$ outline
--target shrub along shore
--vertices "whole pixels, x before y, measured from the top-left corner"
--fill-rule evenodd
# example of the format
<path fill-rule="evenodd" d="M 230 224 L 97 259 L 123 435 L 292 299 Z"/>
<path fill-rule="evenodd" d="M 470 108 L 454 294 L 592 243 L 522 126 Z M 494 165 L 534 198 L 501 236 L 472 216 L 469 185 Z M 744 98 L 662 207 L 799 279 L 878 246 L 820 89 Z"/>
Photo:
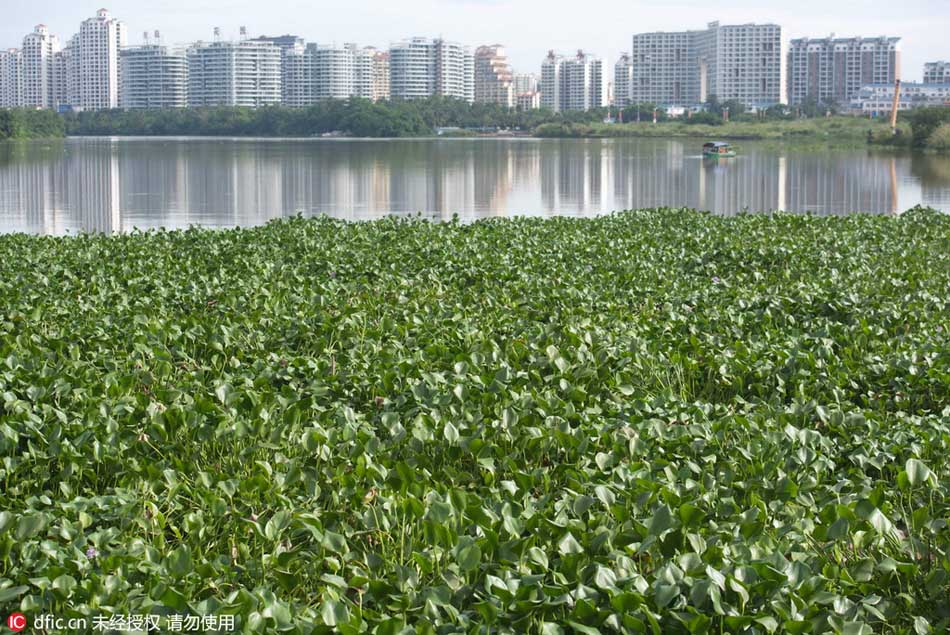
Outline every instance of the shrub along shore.
<path fill-rule="evenodd" d="M 950 622 L 950 321 L 950 216 L 917 208 L 900 217 L 775 215 L 718 216 L 666 208 L 587 219 L 493 219 L 467 224 L 388 219 L 365 223 L 295 218 L 251 229 L 179 231 L 69 237 L 0 236 L 0 611 L 73 617 L 112 614 L 230 614 L 243 633 L 902 633 L 944 632 Z"/>
<path fill-rule="evenodd" d="M 0 111 L 0 139 L 98 135 L 133 136 L 239 136 L 304 137 L 331 134 L 361 137 L 418 137 L 435 135 L 439 129 L 450 128 L 449 136 L 466 136 L 498 130 L 542 137 L 569 138 L 626 137 L 682 137 L 763 140 L 830 146 L 862 146 L 870 142 L 880 145 L 940 151 L 950 150 L 950 108 L 921 109 L 901 115 L 900 136 L 892 136 L 884 117 L 872 120 L 850 116 L 823 117 L 809 110 L 811 118 L 798 118 L 777 107 L 755 115 L 742 112 L 741 104 L 730 103 L 731 121 L 724 121 L 720 112 L 726 105 L 711 104 L 712 112 L 697 113 L 691 118 L 670 119 L 660 110 L 657 124 L 652 123 L 654 105 L 645 104 L 618 109 L 596 109 L 585 112 L 518 111 L 483 103 L 469 104 L 460 100 L 434 97 L 426 100 L 372 102 L 361 99 L 324 101 L 307 108 L 264 107 L 259 109 L 226 107 L 153 110 L 90 111 L 59 116 L 48 111 L 24 110 Z M 625 123 L 603 123 L 608 114 Z"/>

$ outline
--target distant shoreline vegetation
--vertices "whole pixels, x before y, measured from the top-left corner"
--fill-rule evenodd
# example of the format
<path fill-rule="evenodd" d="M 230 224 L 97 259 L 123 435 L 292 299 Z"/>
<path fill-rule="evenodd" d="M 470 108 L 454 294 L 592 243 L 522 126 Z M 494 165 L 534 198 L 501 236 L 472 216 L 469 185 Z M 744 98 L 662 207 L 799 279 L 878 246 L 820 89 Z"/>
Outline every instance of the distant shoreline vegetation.
<path fill-rule="evenodd" d="M 22 109 L 0 109 L 0 140 L 36 138 L 60 138 L 66 135 L 64 119 L 51 110 Z"/>
<path fill-rule="evenodd" d="M 581 112 L 554 112 L 547 110 L 511 110 L 495 104 L 471 104 L 455 99 L 435 97 L 426 100 L 373 102 L 361 99 L 323 101 L 308 108 L 266 107 L 262 108 L 226 107 L 150 110 L 105 110 L 58 115 L 50 111 L 21 109 L 0 111 L 0 139 L 82 136 L 237 136 L 290 137 L 340 136 L 386 138 L 435 136 L 438 132 L 447 137 L 470 136 L 496 131 L 547 138 L 688 137 L 779 141 L 823 145 L 873 145 L 943 151 L 950 151 L 950 108 L 929 108 L 901 114 L 898 134 L 894 136 L 883 118 L 871 120 L 854 116 L 827 116 L 807 110 L 808 118 L 794 116 L 787 108 L 779 107 L 755 114 L 744 112 L 740 103 L 711 101 L 708 112 L 695 113 L 692 117 L 669 118 L 662 109 L 657 109 L 657 124 L 653 124 L 654 104 L 642 104 L 621 110 L 604 108 Z M 721 114 L 727 107 L 731 115 L 726 122 Z"/>

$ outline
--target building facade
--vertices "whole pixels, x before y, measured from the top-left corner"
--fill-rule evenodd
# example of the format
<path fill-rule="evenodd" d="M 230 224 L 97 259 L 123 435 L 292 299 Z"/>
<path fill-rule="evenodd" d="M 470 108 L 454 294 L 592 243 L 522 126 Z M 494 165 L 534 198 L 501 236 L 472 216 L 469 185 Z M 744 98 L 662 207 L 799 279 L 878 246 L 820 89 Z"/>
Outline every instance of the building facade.
<path fill-rule="evenodd" d="M 810 101 L 822 105 L 846 105 L 855 98 L 863 86 L 871 84 L 894 84 L 900 77 L 900 38 L 883 36 L 875 38 L 824 38 L 818 39 L 802 38 L 791 40 L 788 55 L 788 96 L 791 104 L 800 105 Z"/>
<path fill-rule="evenodd" d="M 579 50 L 575 56 L 567 57 L 550 51 L 542 63 L 541 76 L 541 105 L 556 112 L 565 111 L 583 111 L 606 106 L 606 96 L 602 60 Z"/>
<path fill-rule="evenodd" d="M 119 52 L 126 44 L 126 28 L 124 23 L 112 17 L 106 9 L 100 9 L 95 16 L 82 22 L 78 33 L 70 40 L 67 69 L 68 95 L 66 101 L 74 108 L 80 110 L 91 110 L 110 109 L 119 107 L 121 74 L 119 66 Z"/>
<path fill-rule="evenodd" d="M 631 55 L 623 52 L 614 67 L 613 90 L 613 98 L 611 102 L 614 106 L 623 107 L 632 104 L 632 96 L 633 66 Z"/>
<path fill-rule="evenodd" d="M 183 108 L 188 105 L 188 57 L 183 49 L 156 44 L 124 48 L 120 54 L 120 65 L 122 80 L 120 104 L 123 109 Z"/>
<path fill-rule="evenodd" d="M 188 71 L 188 105 L 197 107 L 226 106 L 260 107 L 280 103 L 282 86 L 281 69 L 281 48 L 269 42 L 246 40 L 237 42 L 226 42 L 198 43 L 187 49 Z"/>
<path fill-rule="evenodd" d="M 898 111 L 906 111 L 926 107 L 950 107 L 950 82 L 929 84 L 912 82 L 902 82 Z M 880 84 L 871 84 L 861 87 L 855 96 L 850 102 L 849 106 L 852 111 L 872 116 L 882 116 L 890 114 L 893 104 L 895 85 L 890 82 Z"/>
<path fill-rule="evenodd" d="M 537 91 L 530 91 L 521 93 L 515 96 L 516 104 L 516 108 L 523 111 L 540 109 L 541 105 L 541 93 Z"/>
<path fill-rule="evenodd" d="M 385 100 L 389 98 L 389 54 L 372 47 L 364 47 L 355 51 L 355 96 L 373 101 Z"/>
<path fill-rule="evenodd" d="M 311 62 L 313 70 L 313 95 L 315 102 L 330 99 L 347 99 L 355 94 L 356 66 L 355 45 L 347 44 L 342 47 L 314 44 L 307 44 L 307 54 L 311 56 Z"/>
<path fill-rule="evenodd" d="M 487 46 L 481 46 L 476 49 L 474 57 L 475 102 L 494 103 L 509 108 L 514 107 L 514 97 L 513 74 L 503 47 L 499 44 Z"/>
<path fill-rule="evenodd" d="M 516 95 L 521 94 L 535 92 L 539 92 L 539 80 L 538 75 L 531 73 L 516 73 L 513 77 L 513 89 Z"/>
<path fill-rule="evenodd" d="M 18 49 L 12 48 L 0 52 L 0 108 L 17 108 L 23 106 L 23 77 L 22 52 Z"/>
<path fill-rule="evenodd" d="M 418 37 L 391 44 L 389 60 L 390 93 L 393 98 L 406 99 L 419 99 L 436 95 L 461 99 L 470 102 L 474 102 L 474 57 L 468 49 L 460 44 L 439 39 L 434 40 Z"/>
<path fill-rule="evenodd" d="M 51 34 L 45 25 L 40 24 L 35 27 L 34 32 L 24 37 L 22 49 L 23 89 L 23 105 L 27 107 L 40 108 L 55 108 L 63 96 L 58 94 L 54 80 L 54 59 L 56 54 L 60 49 L 57 37 Z"/>
<path fill-rule="evenodd" d="M 926 63 L 923 70 L 923 84 L 950 84 L 950 61 L 937 61 Z"/>
<path fill-rule="evenodd" d="M 704 103 L 713 95 L 721 101 L 737 100 L 750 107 L 761 108 L 786 102 L 786 69 L 781 27 L 774 24 L 721 25 L 713 21 L 702 31 L 644 33 L 633 36 L 631 59 L 632 66 L 630 98 L 633 103 L 653 103 L 663 106 L 694 106 Z"/>

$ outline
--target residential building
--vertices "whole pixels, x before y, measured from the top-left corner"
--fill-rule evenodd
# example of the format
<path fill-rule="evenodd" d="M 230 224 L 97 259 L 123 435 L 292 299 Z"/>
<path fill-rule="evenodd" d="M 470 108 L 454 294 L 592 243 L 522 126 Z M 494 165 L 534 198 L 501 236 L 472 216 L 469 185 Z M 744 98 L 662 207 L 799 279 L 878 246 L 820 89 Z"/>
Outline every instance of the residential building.
<path fill-rule="evenodd" d="M 950 61 L 936 61 L 924 64 L 923 79 L 923 84 L 945 84 L 950 83 Z"/>
<path fill-rule="evenodd" d="M 526 73 L 516 73 L 513 77 L 513 90 L 516 95 L 535 92 L 539 92 L 539 79 L 536 74 Z"/>
<path fill-rule="evenodd" d="M 633 65 L 631 55 L 627 52 L 623 53 L 615 64 L 614 69 L 613 89 L 614 93 L 611 104 L 621 107 L 632 104 L 632 96 L 631 92 L 633 77 Z"/>
<path fill-rule="evenodd" d="M 900 38 L 882 36 L 874 38 L 799 38 L 791 41 L 788 54 L 788 94 L 791 105 L 800 105 L 810 101 L 818 104 L 847 106 L 863 86 L 871 84 L 894 84 L 895 80 L 900 78 Z"/>
<path fill-rule="evenodd" d="M 564 57 L 550 50 L 542 63 L 541 72 L 541 107 L 551 110 L 556 112 L 560 110 L 561 96 L 561 71 Z"/>
<path fill-rule="evenodd" d="M 188 69 L 188 102 L 190 106 L 234 106 L 257 107 L 281 103 L 281 49 L 274 43 L 250 40 L 243 40 L 238 42 L 222 41 L 208 43 L 200 42 L 187 49 Z"/>
<path fill-rule="evenodd" d="M 22 53 L 19 49 L 12 48 L 0 52 L 0 108 L 15 108 L 23 106 L 23 76 Z"/>
<path fill-rule="evenodd" d="M 426 98 L 435 95 L 458 98 L 470 102 L 474 101 L 474 57 L 468 48 L 454 42 L 416 37 L 409 40 L 395 43 L 390 46 L 389 68 L 390 76 L 390 93 L 393 98 L 408 99 Z"/>
<path fill-rule="evenodd" d="M 122 80 L 120 104 L 122 108 L 132 109 L 181 108 L 188 106 L 188 59 L 184 49 L 157 44 L 144 44 L 146 45 L 124 48 L 120 54 L 120 65 Z"/>
<path fill-rule="evenodd" d="M 475 102 L 494 103 L 510 108 L 514 106 L 513 74 L 503 47 L 496 44 L 488 46 L 480 46 L 475 50 L 474 60 Z"/>
<path fill-rule="evenodd" d="M 571 110 L 582 111 L 606 106 L 606 94 L 601 60 L 580 50 L 574 57 L 566 57 L 550 51 L 542 63 L 541 98 L 542 106 L 558 112 Z"/>
<path fill-rule="evenodd" d="M 389 99 L 389 54 L 372 47 L 364 47 L 355 51 L 355 96 L 374 101 Z"/>
<path fill-rule="evenodd" d="M 898 111 L 905 111 L 925 107 L 950 107 L 950 82 L 929 84 L 912 82 L 902 82 Z M 849 103 L 850 110 L 872 116 L 881 116 L 890 114 L 893 104 L 895 85 L 891 83 L 871 84 L 861 87 L 855 97 Z"/>
<path fill-rule="evenodd" d="M 765 107 L 786 102 L 786 78 L 781 27 L 774 24 L 721 25 L 712 21 L 701 31 L 643 33 L 633 36 L 631 59 L 632 64 L 631 99 L 633 103 L 651 102 L 663 106 L 694 106 L 705 102 L 714 94 L 720 101 L 737 100 L 750 107 Z"/>
<path fill-rule="evenodd" d="M 41 108 L 56 108 L 58 97 L 55 93 L 53 71 L 55 54 L 61 49 L 56 35 L 51 35 L 47 26 L 41 24 L 36 26 L 33 32 L 24 37 L 22 49 L 23 105 L 28 107 Z"/>
<path fill-rule="evenodd" d="M 631 59 L 631 86 L 629 98 L 632 103 L 675 104 L 700 104 L 707 98 L 700 87 L 701 64 L 696 53 L 697 31 L 681 32 L 656 32 L 633 35 Z"/>
<path fill-rule="evenodd" d="M 100 9 L 93 18 L 89 18 L 81 23 L 79 33 L 71 39 L 69 45 L 70 50 L 67 72 L 70 76 L 67 80 L 72 92 L 68 96 L 68 101 L 73 108 L 81 110 L 116 109 L 119 105 L 121 75 L 119 65 L 119 52 L 126 44 L 126 28 L 124 23 L 112 17 L 107 9 Z"/>
<path fill-rule="evenodd" d="M 276 43 L 281 51 L 281 104 L 290 107 L 304 107 L 313 104 L 313 76 L 312 57 L 307 54 L 306 47 L 302 38 L 295 38 L 292 46 L 281 46 Z"/>
<path fill-rule="evenodd" d="M 305 47 L 305 43 L 303 38 L 299 36 L 288 34 L 278 36 L 260 36 L 251 40 L 251 41 L 268 43 L 277 46 L 281 51 L 301 49 Z"/>
<path fill-rule="evenodd" d="M 307 54 L 311 56 L 313 72 L 313 94 L 315 102 L 330 99 L 347 99 L 355 94 L 355 52 L 356 46 L 352 44 L 347 44 L 342 47 L 314 44 L 307 44 Z"/>
<path fill-rule="evenodd" d="M 538 110 L 541 106 L 541 93 L 537 91 L 531 91 L 520 93 L 515 97 L 516 108 L 523 111 L 528 110 Z"/>

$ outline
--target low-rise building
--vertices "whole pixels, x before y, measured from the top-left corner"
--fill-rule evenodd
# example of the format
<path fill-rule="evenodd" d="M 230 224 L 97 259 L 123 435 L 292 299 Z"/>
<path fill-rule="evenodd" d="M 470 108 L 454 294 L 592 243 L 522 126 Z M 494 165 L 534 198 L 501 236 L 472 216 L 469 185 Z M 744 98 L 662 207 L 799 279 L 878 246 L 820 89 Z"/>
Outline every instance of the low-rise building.
<path fill-rule="evenodd" d="M 923 76 L 923 84 L 945 84 L 950 83 L 950 61 L 936 61 L 934 62 L 929 62 L 924 65 Z"/>
<path fill-rule="evenodd" d="M 932 84 L 906 82 L 901 84 L 899 107 L 898 111 L 906 111 L 924 107 L 938 107 L 943 106 L 950 107 L 950 83 Z M 894 84 L 887 83 L 865 85 L 861 88 L 854 99 L 849 103 L 852 111 L 872 116 L 882 116 L 890 113 L 892 108 L 895 88 Z"/>
<path fill-rule="evenodd" d="M 516 95 L 515 100 L 516 108 L 523 111 L 540 109 L 541 105 L 541 94 L 537 91 L 529 91 Z"/>

